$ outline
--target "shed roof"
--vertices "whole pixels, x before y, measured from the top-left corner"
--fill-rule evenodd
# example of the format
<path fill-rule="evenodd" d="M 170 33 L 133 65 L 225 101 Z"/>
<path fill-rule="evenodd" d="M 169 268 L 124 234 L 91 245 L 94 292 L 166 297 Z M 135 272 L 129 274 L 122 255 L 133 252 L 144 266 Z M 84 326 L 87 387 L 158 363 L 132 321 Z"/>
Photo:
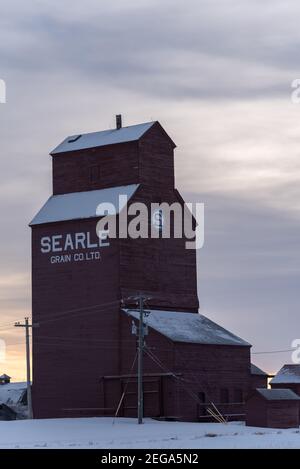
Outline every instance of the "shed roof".
<path fill-rule="evenodd" d="M 300 384 L 300 364 L 286 364 L 281 368 L 275 376 L 270 382 L 270 384 L 280 384 L 291 383 Z"/>
<path fill-rule="evenodd" d="M 181 312 L 161 310 L 147 310 L 151 313 L 145 319 L 146 324 L 158 332 L 175 342 L 224 345 L 250 346 L 250 344 L 212 321 L 206 317 L 198 313 Z M 125 312 L 136 319 L 139 319 L 139 312 L 126 309 Z"/>
<path fill-rule="evenodd" d="M 68 137 L 53 150 L 50 154 L 54 155 L 67 152 L 99 147 L 114 144 L 130 142 L 139 140 L 157 121 L 155 121 L 124 127 L 119 128 L 121 129 L 112 129 L 96 132 L 74 135 Z"/>
<path fill-rule="evenodd" d="M 262 396 L 265 400 L 271 401 L 286 400 L 296 400 L 300 401 L 300 398 L 296 393 L 289 389 L 273 389 L 261 388 L 257 388 L 256 390 L 258 394 Z"/>
<path fill-rule="evenodd" d="M 268 373 L 265 372 L 255 365 L 251 363 L 251 374 L 254 375 L 268 376 Z"/>
<path fill-rule="evenodd" d="M 104 208 L 107 208 L 109 214 L 119 213 L 126 206 L 126 200 L 129 201 L 137 189 L 140 184 L 131 184 L 133 185 L 122 186 L 98 190 L 72 193 L 51 196 L 45 204 L 33 219 L 30 224 L 30 226 L 61 221 L 82 219 L 99 217 L 106 214 Z M 100 209 L 98 204 L 105 204 Z M 115 206 L 116 212 L 112 211 Z M 119 206 L 119 201 L 121 202 Z"/>
<path fill-rule="evenodd" d="M 0 379 L 11 379 L 11 377 L 4 373 L 4 375 L 3 373 L 0 377 Z"/>

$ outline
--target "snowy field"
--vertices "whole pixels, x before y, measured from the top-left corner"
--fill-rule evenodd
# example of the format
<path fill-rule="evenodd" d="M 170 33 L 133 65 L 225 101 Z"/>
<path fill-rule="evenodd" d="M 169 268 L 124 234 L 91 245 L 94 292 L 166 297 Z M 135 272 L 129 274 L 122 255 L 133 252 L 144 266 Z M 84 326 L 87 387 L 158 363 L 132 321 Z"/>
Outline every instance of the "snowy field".
<path fill-rule="evenodd" d="M 0 422 L 0 448 L 119 448 L 123 449 L 130 448 L 156 449 L 211 448 L 300 448 L 300 429 L 279 430 L 250 427 L 245 427 L 243 423 L 238 422 L 226 424 L 210 423 L 194 423 L 162 422 L 146 419 L 144 425 L 138 426 L 135 419 L 118 419 L 113 423 L 113 418 L 83 418 L 81 419 L 62 419 Z"/>

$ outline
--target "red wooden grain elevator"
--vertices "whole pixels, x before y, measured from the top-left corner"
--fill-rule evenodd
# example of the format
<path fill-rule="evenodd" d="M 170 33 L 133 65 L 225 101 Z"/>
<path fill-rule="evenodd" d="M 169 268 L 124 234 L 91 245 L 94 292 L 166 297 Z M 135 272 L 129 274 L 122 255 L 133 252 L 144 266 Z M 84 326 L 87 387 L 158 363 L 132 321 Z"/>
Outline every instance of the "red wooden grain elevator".
<path fill-rule="evenodd" d="M 36 418 L 114 415 L 125 388 L 126 392 L 119 412 L 119 416 L 137 416 L 136 363 L 132 366 L 136 352 L 136 336 L 132 334 L 133 324 L 138 325 L 138 317 L 133 300 L 128 299 L 141 291 L 150 297 L 147 307 L 148 334 L 146 338 L 148 352 L 144 357 L 144 414 L 149 417 L 189 420 L 204 420 L 208 418 L 207 408 L 212 402 L 230 418 L 242 418 L 244 414 L 244 400 L 251 387 L 250 344 L 198 313 L 196 251 L 185 247 L 186 238 L 152 239 L 111 238 L 99 240 L 96 234 L 96 224 L 99 218 L 95 210 L 100 202 L 116 203 L 119 195 L 127 195 L 128 207 L 135 202 L 144 202 L 148 207 L 152 203 L 185 203 L 174 185 L 174 143 L 158 121 L 123 128 L 119 122 L 116 129 L 69 137 L 51 152 L 53 167 L 53 194 L 32 221 L 32 308 L 33 322 L 39 323 L 39 327 L 33 329 L 33 411 Z"/>

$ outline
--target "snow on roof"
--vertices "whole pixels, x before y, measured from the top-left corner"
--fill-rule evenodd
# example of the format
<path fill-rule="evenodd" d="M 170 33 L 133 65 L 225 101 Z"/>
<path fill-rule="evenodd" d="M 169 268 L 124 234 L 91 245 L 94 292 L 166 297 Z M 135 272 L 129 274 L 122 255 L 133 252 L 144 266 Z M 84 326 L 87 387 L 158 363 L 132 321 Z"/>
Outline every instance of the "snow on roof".
<path fill-rule="evenodd" d="M 289 389 L 273 389 L 261 388 L 257 388 L 256 390 L 264 399 L 272 401 L 275 400 L 300 400 L 300 398 L 296 393 Z"/>
<path fill-rule="evenodd" d="M 51 155 L 78 150 L 103 146 L 139 140 L 147 130 L 149 130 L 156 122 L 149 122 L 117 129 L 110 129 L 108 130 L 78 135 L 69 136 L 50 153 Z"/>
<path fill-rule="evenodd" d="M 281 368 L 275 376 L 270 382 L 270 384 L 293 383 L 299 383 L 300 385 L 300 364 L 286 364 Z"/>
<path fill-rule="evenodd" d="M 0 377 L 0 379 L 11 379 L 11 377 L 4 373 L 4 375 L 3 373 Z"/>
<path fill-rule="evenodd" d="M 109 214 L 119 213 L 130 199 L 138 188 L 139 184 L 134 184 L 126 186 L 122 186 L 92 191 L 80 192 L 51 196 L 45 204 L 33 219 L 30 224 L 30 226 L 61 221 L 80 219 L 99 217 L 106 214 L 104 208 L 108 209 Z M 103 205 L 101 209 L 97 208 L 99 204 L 108 204 L 104 207 Z M 116 212 L 112 211 L 115 206 Z M 121 197 L 120 203 L 119 207 L 119 197 Z"/>
<path fill-rule="evenodd" d="M 251 374 L 256 375 L 261 375 L 268 376 L 268 374 L 255 365 L 251 363 Z"/>
<path fill-rule="evenodd" d="M 10 383 L 1 385 L 0 388 L 0 404 L 14 405 L 19 403 L 22 399 L 27 389 L 27 383 L 25 382 L 16 382 L 14 383 Z"/>
<path fill-rule="evenodd" d="M 150 314 L 145 319 L 145 323 L 157 331 L 175 342 L 182 342 L 208 344 L 251 346 L 247 342 L 218 325 L 201 314 L 196 313 L 180 312 L 160 310 L 150 310 Z M 125 312 L 136 319 L 139 319 L 139 312 L 126 309 Z"/>

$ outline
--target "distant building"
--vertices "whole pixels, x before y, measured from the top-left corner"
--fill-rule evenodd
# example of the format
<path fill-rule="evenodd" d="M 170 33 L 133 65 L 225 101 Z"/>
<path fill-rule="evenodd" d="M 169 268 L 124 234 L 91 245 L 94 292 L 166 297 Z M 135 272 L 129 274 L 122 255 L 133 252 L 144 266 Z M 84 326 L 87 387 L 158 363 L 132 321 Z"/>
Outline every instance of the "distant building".
<path fill-rule="evenodd" d="M 251 363 L 251 387 L 252 389 L 261 388 L 267 388 L 268 384 L 268 374 L 255 365 Z"/>
<path fill-rule="evenodd" d="M 250 395 L 246 402 L 246 425 L 258 427 L 281 428 L 299 428 L 299 407 L 300 397 L 289 389 L 260 389 L 258 388 Z"/>
<path fill-rule="evenodd" d="M 10 383 L 11 377 L 5 374 L 4 374 L 0 376 L 0 385 L 6 384 Z"/>
<path fill-rule="evenodd" d="M 285 364 L 278 372 L 275 376 L 270 382 L 272 389 L 281 388 L 287 388 L 292 390 L 300 396 L 300 364 Z"/>

